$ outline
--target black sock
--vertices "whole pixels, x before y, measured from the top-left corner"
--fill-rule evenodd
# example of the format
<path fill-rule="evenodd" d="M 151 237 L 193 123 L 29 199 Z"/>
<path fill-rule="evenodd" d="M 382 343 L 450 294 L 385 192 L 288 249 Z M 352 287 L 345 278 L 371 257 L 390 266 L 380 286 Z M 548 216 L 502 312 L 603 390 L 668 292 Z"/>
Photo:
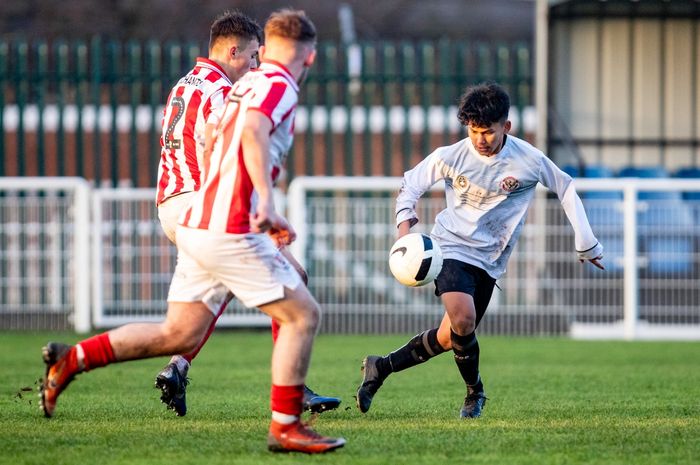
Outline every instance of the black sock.
<path fill-rule="evenodd" d="M 479 348 L 478 341 L 474 332 L 468 335 L 464 336 L 459 335 L 451 330 L 451 342 L 455 360 L 461 375 L 467 386 L 473 390 L 480 390 L 475 388 L 482 384 L 479 375 Z"/>
<path fill-rule="evenodd" d="M 400 348 L 379 360 L 377 364 L 380 373 L 388 376 L 389 373 L 401 371 L 424 362 L 431 358 L 446 351 L 439 343 L 437 339 L 437 333 L 438 329 L 434 328 L 423 332 L 415 336 L 406 344 Z"/>

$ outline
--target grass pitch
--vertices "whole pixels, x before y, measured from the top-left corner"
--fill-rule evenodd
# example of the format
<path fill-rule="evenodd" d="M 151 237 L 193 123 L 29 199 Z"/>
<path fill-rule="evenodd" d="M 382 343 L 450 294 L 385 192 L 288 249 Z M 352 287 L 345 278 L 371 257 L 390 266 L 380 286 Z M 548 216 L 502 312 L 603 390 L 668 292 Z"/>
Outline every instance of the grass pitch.
<path fill-rule="evenodd" d="M 364 416 L 356 409 L 353 396 L 361 377 L 359 367 L 364 354 L 384 354 L 405 342 L 408 336 L 319 336 L 308 381 L 316 391 L 343 397 L 341 409 L 317 417 L 315 427 L 322 433 L 347 437 L 348 445 L 334 453 L 323 456 L 268 453 L 265 442 L 268 419 L 270 333 L 217 332 L 192 366 L 187 416 L 179 419 L 158 402 L 159 392 L 153 388 L 154 376 L 166 362 L 166 358 L 115 365 L 79 376 L 60 398 L 54 419 L 46 420 L 40 413 L 35 383 L 44 373 L 39 350 L 48 339 L 76 343 L 77 335 L 0 333 L 0 463 L 5 464 L 249 464 L 308 463 L 349 464 L 660 464 L 700 464 L 700 343 L 671 343 L 580 342 L 563 339 L 481 338 L 481 370 L 489 400 L 482 418 L 463 422 L 457 416 L 465 391 L 450 353 L 389 378 L 376 397 L 370 412 Z"/>

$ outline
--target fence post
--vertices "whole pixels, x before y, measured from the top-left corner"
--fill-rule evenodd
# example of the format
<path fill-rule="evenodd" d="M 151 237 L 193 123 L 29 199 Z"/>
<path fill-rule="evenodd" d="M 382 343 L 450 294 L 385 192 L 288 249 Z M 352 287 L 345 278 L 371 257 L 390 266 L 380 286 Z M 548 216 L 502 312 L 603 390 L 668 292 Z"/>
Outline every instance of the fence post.
<path fill-rule="evenodd" d="M 638 251 L 637 240 L 637 183 L 628 179 L 624 186 L 624 200 L 623 204 L 624 232 L 623 238 L 624 244 L 624 297 L 623 301 L 624 315 L 624 339 L 633 341 L 636 337 L 638 318 L 638 266 L 637 255 Z"/>
<path fill-rule="evenodd" d="M 0 137 L 0 176 L 6 176 L 5 162 L 6 164 L 5 145 L 4 116 L 5 108 L 5 82 L 8 75 L 9 45 L 5 40 L 0 43 L 0 130 L 2 130 L 2 134 Z"/>
<path fill-rule="evenodd" d="M 75 69 L 75 76 L 71 79 L 75 79 L 75 104 L 77 113 L 77 117 L 75 137 L 75 160 L 76 172 L 79 177 L 86 177 L 85 156 L 85 130 L 83 118 L 83 114 L 88 91 L 88 47 L 86 43 L 82 42 L 77 42 L 74 49 Z"/>
<path fill-rule="evenodd" d="M 48 72 L 49 50 L 46 41 L 40 41 L 36 46 L 36 60 L 37 68 L 32 80 L 32 86 L 36 96 L 36 105 L 38 116 L 37 126 L 36 130 L 37 152 L 36 156 L 37 162 L 37 172 L 39 176 L 46 176 L 46 155 L 45 110 L 45 101 Z"/>
<path fill-rule="evenodd" d="M 138 139 L 139 137 L 137 121 L 139 113 L 139 103 L 142 97 L 143 85 L 143 81 L 141 69 L 142 57 L 142 48 L 140 43 L 131 40 L 127 46 L 129 61 L 128 67 L 129 71 L 127 79 L 129 87 L 131 123 L 129 130 L 129 155 L 128 170 L 134 186 L 140 186 L 139 177 Z M 155 153 L 150 155 L 155 158 Z M 143 166 L 149 166 L 148 162 Z"/>
<path fill-rule="evenodd" d="M 90 244 L 89 240 L 90 236 L 89 206 L 90 190 L 89 184 L 83 178 L 72 178 L 78 180 L 75 193 L 74 216 L 75 227 L 74 244 L 75 253 L 74 274 L 76 286 L 74 299 L 75 303 L 74 323 L 75 331 L 79 333 L 87 333 L 91 330 L 90 309 L 90 290 L 92 273 L 90 271 Z"/>
<path fill-rule="evenodd" d="M 95 185 L 100 185 L 103 176 L 102 163 L 101 132 L 100 122 L 101 104 L 102 64 L 102 46 L 100 36 L 94 36 L 90 44 L 90 53 L 92 96 L 91 96 L 95 111 L 95 118 L 93 130 L 92 148 L 94 168 L 94 179 Z"/>
<path fill-rule="evenodd" d="M 66 176 L 66 149 L 65 110 L 66 98 L 69 93 L 69 87 L 67 83 L 69 66 L 69 47 L 64 41 L 60 40 L 54 44 L 54 52 L 55 62 L 54 62 L 56 81 L 56 101 L 58 116 L 58 126 L 56 129 L 56 142 L 57 176 Z"/>
<path fill-rule="evenodd" d="M 17 87 L 17 94 L 16 98 L 18 110 L 17 143 L 17 176 L 26 176 L 26 161 L 27 157 L 26 150 L 25 111 L 29 98 L 28 59 L 29 44 L 25 41 L 17 43 L 16 50 L 16 58 L 14 82 L 18 82 Z"/>

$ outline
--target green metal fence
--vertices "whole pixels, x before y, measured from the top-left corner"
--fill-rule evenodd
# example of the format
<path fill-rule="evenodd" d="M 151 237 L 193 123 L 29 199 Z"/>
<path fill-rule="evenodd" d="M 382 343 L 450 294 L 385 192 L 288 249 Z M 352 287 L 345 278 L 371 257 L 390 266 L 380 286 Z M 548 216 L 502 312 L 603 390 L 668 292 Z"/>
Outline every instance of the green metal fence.
<path fill-rule="evenodd" d="M 171 86 L 192 66 L 195 58 L 207 50 L 204 45 L 195 43 L 113 42 L 95 38 L 89 42 L 0 41 L 0 125 L 4 130 L 0 142 L 0 176 L 52 175 L 82 177 L 103 185 L 155 186 L 162 105 Z M 497 80 L 510 91 L 519 135 L 528 137 L 525 111 L 533 104 L 532 56 L 530 43 L 488 44 L 469 42 L 440 41 L 436 42 L 371 42 L 348 45 L 320 42 L 318 60 L 304 88 L 297 117 L 296 140 L 288 162 L 289 175 L 398 175 L 437 146 L 451 142 L 463 134 L 456 120 L 455 106 L 464 86 L 485 80 Z"/>

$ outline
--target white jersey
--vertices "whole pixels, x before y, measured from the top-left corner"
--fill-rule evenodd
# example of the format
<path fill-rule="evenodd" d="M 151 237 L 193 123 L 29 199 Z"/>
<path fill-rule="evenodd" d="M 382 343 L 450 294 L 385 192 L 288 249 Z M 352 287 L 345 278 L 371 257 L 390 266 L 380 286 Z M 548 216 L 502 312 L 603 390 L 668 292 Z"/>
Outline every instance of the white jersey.
<path fill-rule="evenodd" d="M 216 137 L 208 163 L 203 169 L 207 173 L 203 186 L 194 197 L 189 207 L 180 218 L 180 224 L 188 227 L 226 233 L 241 234 L 250 232 L 249 216 L 256 208 L 257 196 L 244 162 L 241 137 L 248 111 L 257 111 L 267 116 L 272 122 L 269 147 L 270 175 L 274 181 L 282 168 L 293 139 L 293 122 L 298 96 L 298 86 L 290 73 L 281 65 L 270 62 L 263 62 L 260 68 L 249 72 L 235 83 L 229 94 L 224 108 L 219 112 L 213 113 L 208 122 L 212 124 L 218 123 Z"/>
<path fill-rule="evenodd" d="M 159 205 L 171 197 L 184 193 L 198 190 L 201 182 L 201 169 L 203 154 L 204 127 L 211 112 L 217 108 L 223 106 L 225 96 L 231 88 L 231 82 L 219 64 L 206 58 L 198 57 L 195 66 L 187 75 L 182 77 L 170 92 L 163 114 L 161 140 L 161 156 L 158 171 L 158 187 L 156 204 Z"/>
<path fill-rule="evenodd" d="M 488 157 L 479 154 L 467 137 L 454 145 L 438 148 L 414 168 L 404 174 L 403 184 L 397 199 L 396 210 L 397 225 L 409 219 L 413 225 L 418 219 L 415 210 L 416 202 L 432 185 L 441 180 L 445 181 L 446 208 L 437 215 L 431 235 L 436 238 L 442 249 L 444 258 L 457 259 L 483 269 L 496 280 L 504 273 L 508 259 L 518 239 L 538 182 L 556 193 L 574 230 L 576 249 L 587 258 L 596 258 L 602 254 L 602 248 L 592 231 L 580 199 L 576 193 L 570 176 L 562 171 L 540 151 L 525 141 L 509 135 L 498 154 Z"/>

